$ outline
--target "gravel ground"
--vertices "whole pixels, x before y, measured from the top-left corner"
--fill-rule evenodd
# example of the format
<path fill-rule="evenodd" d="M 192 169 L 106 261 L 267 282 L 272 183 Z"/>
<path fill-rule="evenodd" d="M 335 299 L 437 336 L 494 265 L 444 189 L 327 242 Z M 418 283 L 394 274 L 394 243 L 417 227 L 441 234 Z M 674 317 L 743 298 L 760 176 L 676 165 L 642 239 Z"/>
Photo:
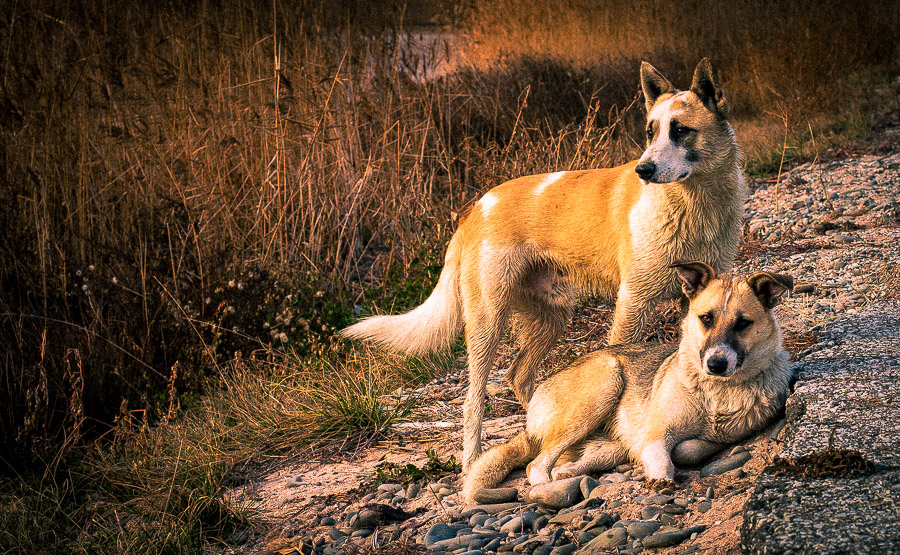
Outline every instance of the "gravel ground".
<path fill-rule="evenodd" d="M 409 464 L 425 468 L 430 448 L 442 462 L 461 449 L 461 405 L 465 392 L 465 373 L 461 365 L 454 372 L 406 394 L 424 398 L 415 422 L 392 427 L 378 442 L 338 460 L 292 461 L 231 494 L 236 498 L 263 508 L 269 527 L 232 553 L 335 553 L 353 551 L 400 553 L 422 550 L 473 555 L 506 551 L 551 554 L 656 551 L 663 553 L 740 553 L 744 506 L 758 482 L 771 479 L 762 471 L 784 447 L 784 420 L 718 456 L 704 468 L 679 468 L 675 490 L 653 491 L 646 487 L 640 467 L 622 466 L 612 473 L 556 484 L 563 502 L 537 503 L 527 498 L 522 472 L 514 473 L 504 485 L 518 489 L 495 492 L 496 502 L 468 508 L 459 500 L 459 475 L 438 473 L 407 483 L 374 483 L 376 471 Z M 775 310 L 785 332 L 785 344 L 802 366 L 828 348 L 827 325 L 842 316 L 852 315 L 880 299 L 900 297 L 900 179 L 900 153 L 846 155 L 839 159 L 801 165 L 777 180 L 754 180 L 747 203 L 745 239 L 736 262 L 736 272 L 745 273 L 764 269 L 794 275 L 796 292 Z M 544 373 L 553 372 L 577 356 L 602 346 L 610 315 L 609 305 L 590 302 L 578 309 L 570 330 L 548 358 Z M 484 437 L 490 445 L 506 440 L 522 428 L 524 418 L 501 374 L 513 353 L 512 346 L 503 347 L 499 368 L 491 376 Z M 674 309 L 665 306 L 650 325 L 651 339 L 672 340 L 675 328 Z M 897 130 L 887 132 L 896 144 Z"/>

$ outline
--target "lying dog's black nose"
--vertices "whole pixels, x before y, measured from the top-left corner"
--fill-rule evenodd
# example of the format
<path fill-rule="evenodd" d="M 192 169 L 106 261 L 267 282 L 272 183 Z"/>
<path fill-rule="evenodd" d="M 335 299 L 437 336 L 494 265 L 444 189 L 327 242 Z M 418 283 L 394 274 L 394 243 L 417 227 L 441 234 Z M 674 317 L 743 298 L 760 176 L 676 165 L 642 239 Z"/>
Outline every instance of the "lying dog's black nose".
<path fill-rule="evenodd" d="M 719 356 L 715 356 L 707 359 L 707 367 L 710 373 L 720 376 L 726 374 L 728 367 L 728 362 L 727 358 Z"/>
<path fill-rule="evenodd" d="M 634 169 L 641 179 L 646 180 L 650 180 L 655 174 L 657 170 L 657 166 L 652 162 L 645 162 L 639 165 Z"/>

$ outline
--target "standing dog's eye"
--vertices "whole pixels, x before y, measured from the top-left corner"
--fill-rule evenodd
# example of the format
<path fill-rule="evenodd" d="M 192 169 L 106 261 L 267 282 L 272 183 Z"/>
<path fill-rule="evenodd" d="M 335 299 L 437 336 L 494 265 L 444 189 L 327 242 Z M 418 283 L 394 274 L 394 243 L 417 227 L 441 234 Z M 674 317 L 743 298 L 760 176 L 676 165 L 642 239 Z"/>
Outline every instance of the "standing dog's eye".
<path fill-rule="evenodd" d="M 714 320 L 712 313 L 706 313 L 699 315 L 699 321 L 703 324 L 705 328 L 709 329 L 712 325 Z"/>
<path fill-rule="evenodd" d="M 733 329 L 738 332 L 742 331 L 750 327 L 753 323 L 753 321 L 748 319 L 744 317 L 739 317 L 734 324 Z"/>

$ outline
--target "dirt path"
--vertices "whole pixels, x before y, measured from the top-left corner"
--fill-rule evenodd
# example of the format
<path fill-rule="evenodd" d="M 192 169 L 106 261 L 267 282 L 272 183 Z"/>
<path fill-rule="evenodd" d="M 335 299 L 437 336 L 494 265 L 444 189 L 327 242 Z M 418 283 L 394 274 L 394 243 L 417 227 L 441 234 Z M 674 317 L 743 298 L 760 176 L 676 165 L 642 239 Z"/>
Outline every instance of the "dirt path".
<path fill-rule="evenodd" d="M 895 149 L 891 152 L 859 153 L 851 150 L 820 164 L 804 164 L 779 178 L 753 181 L 747 205 L 745 239 L 736 264 L 738 273 L 764 269 L 794 275 L 797 285 L 795 294 L 776 310 L 785 331 L 786 345 L 796 360 L 814 348 L 823 325 L 841 315 L 854 313 L 876 299 L 900 296 L 900 128 L 891 128 L 879 136 L 878 143 L 858 144 L 858 151 Z M 461 450 L 461 405 L 465 392 L 465 373 L 461 363 L 452 373 L 414 391 L 403 392 L 423 399 L 411 423 L 392 426 L 379 441 L 353 454 L 326 460 L 294 460 L 261 475 L 250 485 L 231 493 L 237 498 L 255 503 L 265 510 L 266 531 L 236 551 L 242 553 L 265 551 L 284 553 L 339 552 L 333 542 L 347 534 L 354 535 L 343 545 L 380 546 L 392 538 L 419 539 L 436 523 L 458 520 L 462 508 L 458 493 L 458 475 L 438 472 L 420 479 L 412 487 L 401 483 L 403 475 L 395 476 L 398 487 L 373 488 L 376 471 L 409 464 L 421 469 L 429 464 L 429 449 L 443 463 Z M 704 524 L 705 530 L 680 545 L 659 551 L 738 553 L 743 506 L 759 474 L 779 449 L 779 423 L 737 449 L 749 453 L 749 460 L 738 469 L 701 478 L 699 469 L 678 469 L 679 488 L 666 506 L 682 507 L 663 514 L 675 529 Z M 551 372 L 579 355 L 601 347 L 610 316 L 610 306 L 591 301 L 579 309 L 569 331 L 545 363 L 545 372 Z M 513 351 L 506 345 L 499 368 L 491 376 L 485 431 L 488 444 L 502 441 L 520 431 L 524 418 L 501 374 Z M 603 487 L 604 511 L 619 519 L 641 519 L 650 492 L 642 483 L 639 468 L 622 467 Z M 368 528 L 360 509 L 373 503 L 389 504 L 407 512 L 394 522 L 385 516 Z M 650 326 L 651 338 L 672 339 L 674 331 L 673 310 L 664 308 Z M 587 517 L 583 516 L 563 525 L 548 524 L 547 530 L 564 529 L 561 533 L 578 542 Z M 521 487 L 525 479 L 515 474 L 508 484 Z"/>

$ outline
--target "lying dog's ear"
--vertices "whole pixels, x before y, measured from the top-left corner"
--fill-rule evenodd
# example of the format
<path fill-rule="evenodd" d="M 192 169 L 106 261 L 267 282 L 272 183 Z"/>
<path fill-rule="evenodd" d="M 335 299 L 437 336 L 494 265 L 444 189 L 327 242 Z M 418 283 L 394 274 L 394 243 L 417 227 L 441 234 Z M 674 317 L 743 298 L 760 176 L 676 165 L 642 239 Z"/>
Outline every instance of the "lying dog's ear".
<path fill-rule="evenodd" d="M 707 108 L 714 113 L 718 114 L 723 118 L 728 118 L 729 114 L 729 105 L 708 58 L 703 58 L 698 64 L 695 70 L 690 91 L 697 95 Z"/>
<path fill-rule="evenodd" d="M 715 278 L 715 270 L 707 264 L 697 261 L 689 262 L 675 262 L 670 267 L 674 268 L 676 272 L 683 282 L 683 291 L 688 298 L 692 299 Z"/>
<path fill-rule="evenodd" d="M 765 308 L 770 309 L 780 304 L 783 294 L 793 289 L 793 279 L 791 276 L 765 272 L 760 272 L 753 275 L 746 280 L 748 284 L 754 292 L 760 302 Z"/>
<path fill-rule="evenodd" d="M 641 85 L 645 98 L 645 104 L 647 112 L 649 113 L 659 97 L 666 94 L 675 92 L 674 86 L 660 73 L 651 65 L 646 62 L 642 62 L 640 71 Z"/>

